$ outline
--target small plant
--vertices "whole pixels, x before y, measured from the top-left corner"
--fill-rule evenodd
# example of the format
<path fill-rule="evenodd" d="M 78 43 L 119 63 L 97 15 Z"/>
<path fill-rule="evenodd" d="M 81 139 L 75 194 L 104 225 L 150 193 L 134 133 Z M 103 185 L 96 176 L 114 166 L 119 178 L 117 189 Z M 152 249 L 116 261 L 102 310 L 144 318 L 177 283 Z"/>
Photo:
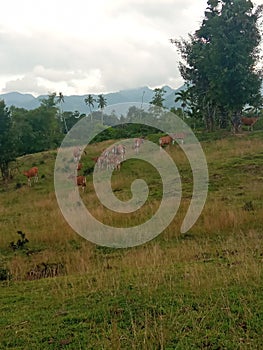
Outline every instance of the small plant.
<path fill-rule="evenodd" d="M 10 271 L 6 268 L 0 267 L 0 281 L 5 281 L 10 280 Z"/>
<path fill-rule="evenodd" d="M 24 234 L 23 232 L 19 230 L 18 232 L 17 230 L 18 236 L 19 234 L 21 238 L 18 239 L 16 243 L 14 241 L 10 242 L 9 246 L 14 250 L 20 249 L 24 249 L 26 244 L 30 241 L 26 238 L 25 232 Z"/>
<path fill-rule="evenodd" d="M 254 211 L 254 207 L 252 201 L 248 201 L 248 203 L 247 201 L 243 207 L 244 210 L 247 211 Z"/>
<path fill-rule="evenodd" d="M 22 185 L 19 181 L 17 184 L 16 182 L 15 189 L 19 189 L 23 186 Z"/>
<path fill-rule="evenodd" d="M 65 269 L 63 264 L 61 263 L 49 263 L 42 262 L 42 263 L 37 265 L 27 273 L 27 278 L 28 280 L 32 280 L 44 278 L 56 277 L 64 274 L 65 273 Z"/>

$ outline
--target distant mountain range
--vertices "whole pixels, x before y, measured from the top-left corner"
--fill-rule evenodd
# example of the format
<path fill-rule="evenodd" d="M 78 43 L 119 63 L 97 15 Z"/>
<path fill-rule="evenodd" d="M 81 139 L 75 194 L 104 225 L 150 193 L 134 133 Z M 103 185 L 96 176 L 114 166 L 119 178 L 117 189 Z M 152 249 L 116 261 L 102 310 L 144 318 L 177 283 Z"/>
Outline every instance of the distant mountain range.
<path fill-rule="evenodd" d="M 107 101 L 107 106 L 120 103 L 130 102 L 145 103 L 149 103 L 152 99 L 154 95 L 154 89 L 150 89 L 149 87 L 145 86 L 146 87 L 134 88 L 135 89 L 122 90 L 118 92 L 103 94 Z M 24 94 L 17 92 L 9 92 L 11 93 L 0 94 L 0 99 L 3 99 L 7 107 L 14 106 L 20 108 L 24 108 L 28 110 L 34 109 L 40 106 L 42 98 L 47 98 L 47 95 L 43 95 L 36 97 L 30 94 Z M 88 94 L 84 95 L 78 95 L 64 96 L 63 111 L 77 111 L 81 113 L 89 113 L 89 108 L 84 101 Z M 166 91 L 164 95 L 165 100 L 164 103 L 164 107 L 168 108 L 175 107 L 180 107 L 180 102 L 175 103 L 175 93 L 181 90 L 183 87 L 177 88 L 179 89 L 174 89 L 168 86 L 163 86 L 164 90 Z M 96 100 L 99 95 L 91 94 Z M 95 102 L 94 109 L 99 108 Z"/>

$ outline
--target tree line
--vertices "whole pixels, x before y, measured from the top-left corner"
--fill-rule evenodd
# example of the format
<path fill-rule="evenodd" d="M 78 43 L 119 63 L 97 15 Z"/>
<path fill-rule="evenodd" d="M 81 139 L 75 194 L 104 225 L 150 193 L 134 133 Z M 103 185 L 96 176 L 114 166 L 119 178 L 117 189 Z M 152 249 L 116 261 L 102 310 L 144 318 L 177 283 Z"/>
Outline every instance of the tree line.
<path fill-rule="evenodd" d="M 4 100 L 0 100 L 0 171 L 3 179 L 6 180 L 10 177 L 10 171 L 9 167 L 10 163 L 20 156 L 58 148 L 64 137 L 75 124 L 82 118 L 88 118 L 91 122 L 96 124 L 99 131 L 104 129 L 103 124 L 111 127 L 98 135 L 94 142 L 101 141 L 107 139 L 136 136 L 142 132 L 146 135 L 146 130 L 133 124 L 125 128 L 125 123 L 129 123 L 136 114 L 142 115 L 142 111 L 131 109 L 131 112 L 119 118 L 113 109 L 109 114 L 103 112 L 107 102 L 103 95 L 99 95 L 98 101 L 99 110 L 94 111 L 90 108 L 90 114 L 81 114 L 77 111 L 71 112 L 67 111 L 63 111 L 63 106 L 64 98 L 62 93 L 50 93 L 47 98 L 43 98 L 39 107 L 32 110 L 27 110 L 23 108 L 18 108 L 14 106 L 7 107 Z M 95 101 L 88 96 L 84 101 L 92 107 Z"/>

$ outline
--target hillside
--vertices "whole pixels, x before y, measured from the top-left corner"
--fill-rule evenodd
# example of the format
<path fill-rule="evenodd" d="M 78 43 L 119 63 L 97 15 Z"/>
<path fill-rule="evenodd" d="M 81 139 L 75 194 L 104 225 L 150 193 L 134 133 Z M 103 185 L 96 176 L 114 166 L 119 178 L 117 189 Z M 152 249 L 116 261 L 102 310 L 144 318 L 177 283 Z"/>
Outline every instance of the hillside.
<path fill-rule="evenodd" d="M 98 246 L 87 241 L 72 230 L 62 216 L 55 197 L 53 181 L 53 170 L 57 152 L 51 151 L 20 157 L 14 166 L 13 179 L 8 185 L 0 184 L 0 284 L 1 290 L 0 349 L 7 349 L 167 349 L 261 349 L 263 322 L 262 274 L 263 180 L 263 131 L 245 132 L 237 136 L 224 132 L 211 135 L 201 134 L 202 146 L 207 159 L 209 171 L 209 191 L 205 207 L 198 221 L 186 234 L 180 234 L 179 228 L 190 201 L 192 190 L 191 169 L 183 152 L 177 144 L 166 149 L 179 169 L 183 186 L 183 194 L 179 210 L 171 224 L 155 239 L 138 247 L 123 249 L 114 249 Z M 157 210 L 162 195 L 160 178 L 154 169 L 144 162 L 132 159 L 124 163 L 119 172 L 114 172 L 112 179 L 112 190 L 119 199 L 126 200 L 130 198 L 130 185 L 135 178 L 145 178 L 149 187 L 149 199 L 145 206 L 133 215 L 116 215 L 105 210 L 96 197 L 92 183 L 92 173 L 87 174 L 87 188 L 81 196 L 85 204 L 97 219 L 115 227 L 132 225 L 143 220 Z M 82 174 L 94 164 L 92 159 L 100 154 L 112 141 L 88 145 L 82 160 L 83 165 Z M 32 166 L 39 166 L 39 181 L 30 188 L 22 172 Z M 21 236 L 16 232 L 21 230 L 29 241 L 21 244 Z M 150 139 L 155 140 L 157 135 L 149 135 Z"/>
<path fill-rule="evenodd" d="M 154 90 L 146 86 L 145 87 L 123 90 L 116 92 L 108 93 L 103 95 L 107 101 L 107 105 L 128 102 L 140 102 L 148 103 L 151 101 L 154 94 Z M 37 108 L 40 104 L 41 99 L 48 97 L 43 95 L 36 97 L 30 94 L 23 94 L 16 92 L 10 92 L 12 93 L 0 94 L 0 99 L 4 99 L 7 106 L 15 105 L 15 107 L 24 108 L 28 110 Z M 84 101 L 87 95 L 72 95 L 70 96 L 64 96 L 65 101 L 63 105 L 63 111 L 71 111 L 73 112 L 77 110 L 81 113 L 86 113 L 90 110 Z M 173 89 L 168 86 L 163 86 L 166 92 L 164 96 L 165 98 L 164 106 L 168 108 L 175 107 L 175 106 L 179 107 L 180 103 L 174 103 L 175 93 L 181 89 Z M 97 100 L 98 95 L 91 95 Z M 96 103 L 94 108 L 97 108 Z"/>

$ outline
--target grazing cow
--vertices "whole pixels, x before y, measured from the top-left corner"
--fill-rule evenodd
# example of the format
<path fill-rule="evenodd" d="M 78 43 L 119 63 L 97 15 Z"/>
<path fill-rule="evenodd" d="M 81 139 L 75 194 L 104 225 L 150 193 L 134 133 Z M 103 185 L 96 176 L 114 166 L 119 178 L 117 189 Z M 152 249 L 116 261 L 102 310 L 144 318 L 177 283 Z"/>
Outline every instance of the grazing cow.
<path fill-rule="evenodd" d="M 24 171 L 23 173 L 26 177 L 27 175 L 28 181 L 28 185 L 31 186 L 31 178 L 33 178 L 35 183 L 38 181 L 38 169 L 37 167 L 33 167 L 27 171 Z"/>
<path fill-rule="evenodd" d="M 82 168 L 82 163 L 78 163 L 77 170 L 78 171 L 80 171 Z"/>
<path fill-rule="evenodd" d="M 86 185 L 86 177 L 84 176 L 77 176 L 76 181 L 76 185 L 81 187 L 84 192 Z"/>
<path fill-rule="evenodd" d="M 97 162 L 97 166 L 98 170 L 108 169 L 109 167 L 109 158 L 107 152 L 106 154 L 102 154 L 102 155 L 98 157 Z"/>
<path fill-rule="evenodd" d="M 81 187 L 83 191 L 84 191 L 84 190 L 86 186 L 86 177 L 84 176 L 76 176 L 72 174 L 68 176 L 68 179 L 70 179 L 74 180 L 74 184 Z"/>
<path fill-rule="evenodd" d="M 174 133 L 169 135 L 172 137 L 173 141 L 172 143 L 174 143 L 174 140 L 180 140 L 181 144 L 184 144 L 184 140 L 186 136 L 186 133 L 182 132 L 178 133 Z"/>
<path fill-rule="evenodd" d="M 79 161 L 80 159 L 82 148 L 80 147 L 75 147 L 73 151 L 74 163 L 75 161 L 75 163 Z"/>
<path fill-rule="evenodd" d="M 125 158 L 126 149 L 124 145 L 115 145 L 114 147 L 104 150 L 100 156 L 92 158 L 96 163 L 96 168 L 98 171 L 105 170 L 109 170 L 113 169 L 120 170 L 120 165 L 121 163 Z"/>
<path fill-rule="evenodd" d="M 169 136 L 164 136 L 159 139 L 159 143 L 160 147 L 161 148 L 166 145 L 169 145 L 173 143 L 173 139 L 172 137 L 168 135 Z"/>
<path fill-rule="evenodd" d="M 120 144 L 115 146 L 114 145 L 113 152 L 115 155 L 119 155 L 121 156 L 121 160 L 124 160 L 125 158 L 126 149 L 124 145 Z"/>
<path fill-rule="evenodd" d="M 251 132 L 253 129 L 253 127 L 256 122 L 257 122 L 258 118 L 259 117 L 241 117 L 241 123 L 246 126 L 248 126 L 248 128 Z"/>
<path fill-rule="evenodd" d="M 134 143 L 133 147 L 135 150 L 136 154 L 140 153 L 139 152 L 139 149 L 141 145 L 144 141 L 144 138 L 136 138 L 134 139 Z"/>
<path fill-rule="evenodd" d="M 118 155 L 114 155 L 110 160 L 110 164 L 113 170 L 117 170 L 120 171 L 121 167 L 121 160 Z"/>

